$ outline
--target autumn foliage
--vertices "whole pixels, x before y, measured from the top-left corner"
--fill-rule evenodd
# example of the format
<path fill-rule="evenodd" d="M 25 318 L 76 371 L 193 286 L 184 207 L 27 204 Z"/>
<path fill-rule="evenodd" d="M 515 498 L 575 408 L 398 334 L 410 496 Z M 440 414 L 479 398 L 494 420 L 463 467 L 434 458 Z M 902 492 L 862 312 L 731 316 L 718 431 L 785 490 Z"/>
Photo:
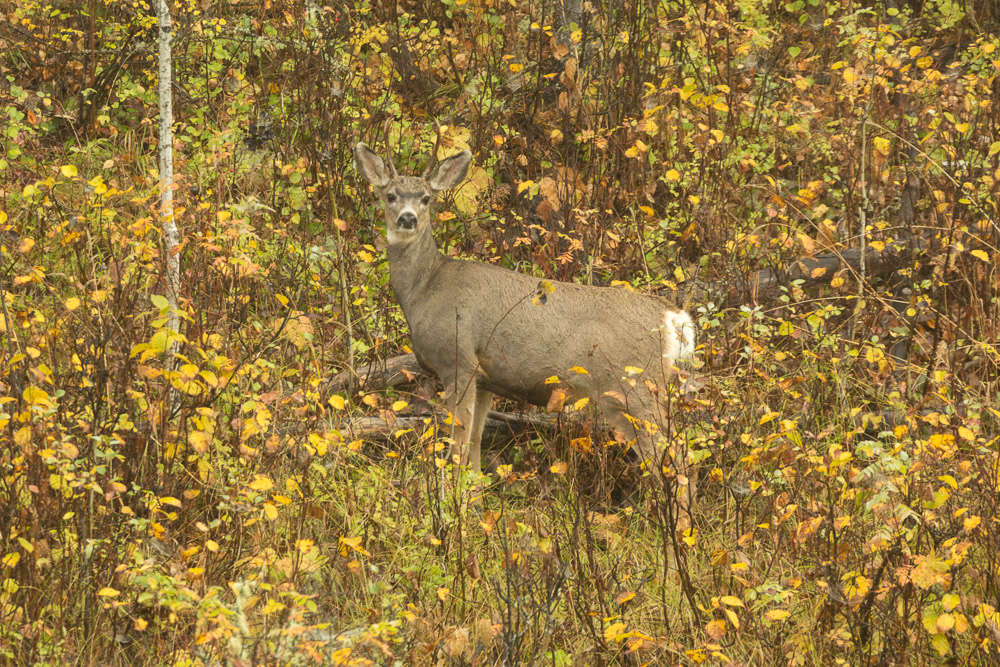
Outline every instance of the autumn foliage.
<path fill-rule="evenodd" d="M 1000 210 L 1000 14 L 992 0 L 795 0 L 787 2 L 388 0 L 223 2 L 174 0 L 175 215 L 181 234 L 180 331 L 170 330 L 158 205 L 155 13 L 144 2 L 23 0 L 0 3 L 0 611 L 0 662 L 15 664 L 615 665 L 728 663 L 755 665 L 997 664 L 1000 659 Z M 475 154 L 468 181 L 438 207 L 438 241 L 444 252 L 551 278 L 675 294 L 699 323 L 699 350 L 671 423 L 700 473 L 694 527 L 678 532 L 670 485 L 639 470 L 589 405 L 558 404 L 560 429 L 542 420 L 497 451 L 489 489 L 449 482 L 445 417 L 431 386 L 408 380 L 385 389 L 341 381 L 406 351 L 406 326 L 388 285 L 384 232 L 372 193 L 353 167 L 352 147 L 359 140 L 392 147 L 400 171 L 419 172 L 435 143 L 435 121 L 442 126 L 441 156 L 468 148 Z M 387 425 L 382 436 L 360 431 L 365 418 Z"/>

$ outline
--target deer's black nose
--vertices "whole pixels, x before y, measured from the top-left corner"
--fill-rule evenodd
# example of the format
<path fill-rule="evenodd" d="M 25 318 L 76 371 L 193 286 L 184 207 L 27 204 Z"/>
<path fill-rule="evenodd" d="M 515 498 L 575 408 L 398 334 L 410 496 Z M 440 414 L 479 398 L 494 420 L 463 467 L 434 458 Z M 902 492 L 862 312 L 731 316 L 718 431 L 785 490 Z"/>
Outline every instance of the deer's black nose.
<path fill-rule="evenodd" d="M 414 230 L 417 224 L 417 219 L 416 215 L 410 212 L 404 212 L 397 219 L 397 224 L 401 229 L 410 230 Z"/>

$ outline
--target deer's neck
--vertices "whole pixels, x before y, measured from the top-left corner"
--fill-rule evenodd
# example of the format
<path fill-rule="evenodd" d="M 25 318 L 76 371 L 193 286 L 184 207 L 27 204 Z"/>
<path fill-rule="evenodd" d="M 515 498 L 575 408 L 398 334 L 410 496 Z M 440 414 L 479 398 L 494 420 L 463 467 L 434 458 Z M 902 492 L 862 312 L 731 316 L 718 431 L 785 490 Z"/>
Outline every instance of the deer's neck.
<path fill-rule="evenodd" d="M 418 302 L 420 295 L 424 294 L 429 281 L 437 272 L 438 265 L 447 260 L 439 251 L 428 225 L 419 235 L 408 242 L 389 245 L 388 250 L 390 282 L 397 299 L 409 321 L 414 305 Z"/>

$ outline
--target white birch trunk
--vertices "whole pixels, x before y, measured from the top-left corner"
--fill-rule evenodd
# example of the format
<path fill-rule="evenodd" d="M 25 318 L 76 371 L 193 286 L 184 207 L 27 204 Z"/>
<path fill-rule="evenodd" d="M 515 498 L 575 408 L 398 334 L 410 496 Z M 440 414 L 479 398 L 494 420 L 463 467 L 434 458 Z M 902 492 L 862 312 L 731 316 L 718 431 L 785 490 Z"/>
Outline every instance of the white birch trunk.
<path fill-rule="evenodd" d="M 174 217 L 173 196 L 174 177 L 173 172 L 172 137 L 172 22 L 168 0 L 157 0 L 157 10 L 159 29 L 159 67 L 158 71 L 159 85 L 158 89 L 160 121 L 159 130 L 160 216 L 167 262 L 166 296 L 171 309 L 166 326 L 173 331 L 179 333 L 180 321 L 177 302 L 180 276 L 179 269 L 179 234 Z M 171 344 L 168 348 L 169 355 L 168 368 L 173 369 L 174 363 Z"/>

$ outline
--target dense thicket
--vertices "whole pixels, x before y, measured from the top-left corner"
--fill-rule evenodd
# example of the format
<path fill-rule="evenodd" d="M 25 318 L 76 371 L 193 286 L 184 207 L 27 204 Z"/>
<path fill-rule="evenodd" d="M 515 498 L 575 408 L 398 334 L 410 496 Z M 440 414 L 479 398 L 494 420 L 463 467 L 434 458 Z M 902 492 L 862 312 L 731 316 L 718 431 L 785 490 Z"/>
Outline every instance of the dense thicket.
<path fill-rule="evenodd" d="M 15 664 L 683 664 L 730 660 L 740 664 L 990 664 L 1000 653 L 1000 456 L 998 450 L 1000 14 L 991 0 L 729 2 L 529 0 L 174 1 L 175 216 L 181 231 L 180 331 L 170 330 L 158 206 L 155 6 L 130 0 L 19 0 L 0 3 L 0 305 L 0 657 Z M 470 490 L 442 485 L 443 448 L 429 388 L 411 383 L 384 389 L 330 383 L 404 351 L 407 329 L 387 283 L 385 243 L 374 198 L 353 167 L 351 148 L 359 140 L 391 147 L 401 171 L 418 172 L 435 143 L 435 123 L 442 125 L 441 156 L 470 147 L 475 167 L 437 212 L 443 251 L 551 278 L 676 293 L 699 321 L 700 353 L 672 424 L 701 471 L 695 528 L 678 534 L 668 493 L 645 482 L 587 407 L 566 405 L 559 433 L 542 428 L 498 455 L 497 484 L 469 509 Z M 387 425 L 387 439 L 354 437 L 363 416 Z"/>

